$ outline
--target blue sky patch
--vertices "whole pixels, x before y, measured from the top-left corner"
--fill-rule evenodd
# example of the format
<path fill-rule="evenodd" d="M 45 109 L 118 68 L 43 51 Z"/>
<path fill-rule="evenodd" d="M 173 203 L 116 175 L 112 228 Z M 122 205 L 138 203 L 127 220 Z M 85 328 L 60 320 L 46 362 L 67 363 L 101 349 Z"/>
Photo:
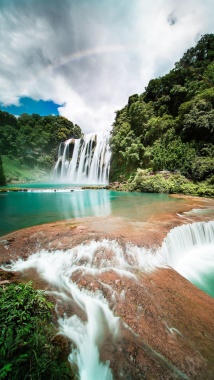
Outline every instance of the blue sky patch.
<path fill-rule="evenodd" d="M 24 97 L 20 98 L 20 106 L 11 105 L 6 107 L 0 104 L 0 109 L 4 111 L 8 112 L 14 115 L 19 116 L 24 113 L 31 114 L 38 114 L 41 116 L 52 115 L 59 115 L 58 108 L 61 105 L 57 104 L 56 104 L 52 101 L 44 101 L 42 100 L 36 101 L 31 98 L 27 97 Z"/>

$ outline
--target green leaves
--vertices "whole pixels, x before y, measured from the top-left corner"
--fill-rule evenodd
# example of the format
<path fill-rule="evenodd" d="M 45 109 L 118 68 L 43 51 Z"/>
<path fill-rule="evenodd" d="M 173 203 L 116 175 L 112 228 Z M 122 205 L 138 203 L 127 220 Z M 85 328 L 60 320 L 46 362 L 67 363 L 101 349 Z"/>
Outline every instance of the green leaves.
<path fill-rule="evenodd" d="M 7 363 L 9 364 L 4 365 L 4 367 L 0 369 L 0 379 L 6 379 L 10 371 L 11 373 L 12 369 L 12 363 Z"/>
<path fill-rule="evenodd" d="M 207 183 L 200 184 L 194 183 L 187 179 L 183 176 L 177 173 L 172 174 L 172 173 L 166 171 L 161 173 L 155 174 L 145 170 L 138 169 L 134 176 L 130 179 L 128 185 L 128 189 L 132 191 L 144 192 L 159 193 L 182 193 L 188 195 L 192 195 L 214 197 L 214 189 Z"/>
<path fill-rule="evenodd" d="M 1 309 L 0 320 L 1 329 L 0 334 L 0 379 L 15 380 L 31 379 L 36 380 L 49 379 L 56 380 L 60 379 L 67 380 L 71 378 L 71 374 L 66 357 L 63 361 L 59 347 L 55 346 L 53 342 L 53 338 L 55 331 L 51 319 L 51 312 L 53 305 L 45 297 L 44 292 L 40 291 L 34 290 L 31 283 L 26 284 L 10 284 L 0 288 L 0 305 Z"/>
<path fill-rule="evenodd" d="M 196 157 L 196 153 L 194 148 L 187 143 L 182 143 L 181 138 L 176 136 L 174 129 L 171 129 L 163 135 L 161 139 L 157 140 L 153 145 L 151 152 L 153 160 L 153 167 L 154 171 L 166 169 L 172 171 L 180 171 L 184 175 L 191 178 L 192 170 L 192 163 Z"/>
<path fill-rule="evenodd" d="M 6 185 L 6 181 L 4 172 L 2 162 L 1 155 L 0 157 L 0 186 L 2 186 Z"/>
<path fill-rule="evenodd" d="M 129 97 L 128 104 L 121 110 L 117 111 L 112 133 L 111 146 L 113 151 L 110 178 L 115 181 L 121 178 L 127 179 L 131 175 L 135 176 L 138 168 L 143 169 L 149 168 L 154 171 L 167 170 L 172 172 L 177 171 L 189 178 L 195 180 L 205 180 L 212 176 L 214 162 L 213 158 L 214 140 L 214 89 L 213 85 L 214 73 L 214 35 L 210 34 L 202 37 L 195 47 L 188 50 L 183 57 L 168 74 L 150 81 L 143 94 L 139 95 L 135 94 Z M 188 182 L 187 189 L 183 186 L 183 192 L 192 189 L 193 193 L 197 192 L 194 186 L 191 187 Z"/>
<path fill-rule="evenodd" d="M 179 129 L 184 141 L 194 140 L 195 142 L 214 143 L 214 88 L 210 88 L 202 92 L 195 97 L 190 101 L 182 104 L 179 110 Z"/>
<path fill-rule="evenodd" d="M 23 114 L 17 119 L 8 113 L 0 111 L 0 154 L 7 156 L 17 157 L 22 164 L 26 164 L 31 169 L 38 166 L 47 170 L 50 170 L 57 158 L 57 150 L 60 142 L 72 137 L 77 138 L 81 138 L 81 130 L 79 126 L 61 116 L 46 116 L 42 117 L 36 114 L 31 115 Z"/>

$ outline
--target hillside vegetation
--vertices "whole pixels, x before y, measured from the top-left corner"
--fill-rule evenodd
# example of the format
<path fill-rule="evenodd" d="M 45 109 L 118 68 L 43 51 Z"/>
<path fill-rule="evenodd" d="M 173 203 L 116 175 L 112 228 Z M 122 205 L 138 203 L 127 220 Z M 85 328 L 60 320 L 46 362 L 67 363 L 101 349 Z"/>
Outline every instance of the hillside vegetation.
<path fill-rule="evenodd" d="M 59 143 L 71 137 L 78 138 L 82 135 L 80 126 L 74 124 L 65 118 L 60 116 L 40 116 L 36 114 L 29 115 L 24 113 L 18 118 L 4 111 L 0 111 L 0 152 L 2 159 L 4 172 L 7 182 L 22 181 L 36 181 L 48 174 L 56 161 Z M 1 182 L 1 160 L 0 162 L 0 185 L 4 184 L 3 179 Z"/>
<path fill-rule="evenodd" d="M 3 167 L 1 156 L 0 157 L 0 186 L 2 186 L 6 185 L 6 180 Z"/>
<path fill-rule="evenodd" d="M 110 141 L 112 156 L 110 176 L 110 181 L 127 182 L 119 188 L 134 191 L 182 193 L 189 194 L 213 196 L 214 192 L 214 34 L 207 34 L 202 37 L 195 47 L 189 49 L 169 73 L 161 77 L 151 80 L 141 95 L 135 94 L 129 97 L 127 105 L 121 110 L 117 110 Z M 0 185 L 5 185 L 5 177 L 7 182 L 22 181 L 36 181 L 48 174 L 56 161 L 59 143 L 71 137 L 80 138 L 82 133 L 80 127 L 63 117 L 59 116 L 44 116 L 23 114 L 18 118 L 4 111 L 0 111 L 0 158 Z"/>
<path fill-rule="evenodd" d="M 157 191 L 193 193 L 200 195 L 213 195 L 214 173 L 214 34 L 208 34 L 203 36 L 194 48 L 189 49 L 171 71 L 162 77 L 151 80 L 141 95 L 136 94 L 129 97 L 127 105 L 122 109 L 117 111 L 111 138 L 112 160 L 110 181 L 122 181 L 129 180 L 126 186 L 129 190 L 148 191 Z M 169 181 L 169 175 L 170 171 L 171 185 L 167 185 L 165 180 Z M 175 183 L 182 183 L 183 188 L 172 184 Z"/>

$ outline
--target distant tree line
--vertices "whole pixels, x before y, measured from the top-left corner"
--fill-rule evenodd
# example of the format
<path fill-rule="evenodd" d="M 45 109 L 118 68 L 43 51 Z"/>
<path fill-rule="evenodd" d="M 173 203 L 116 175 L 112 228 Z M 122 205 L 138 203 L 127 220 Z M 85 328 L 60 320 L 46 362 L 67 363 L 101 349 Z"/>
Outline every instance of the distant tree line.
<path fill-rule="evenodd" d="M 9 113 L 0 110 L 0 155 L 7 156 L 17 160 L 20 165 L 26 165 L 31 168 L 36 166 L 48 170 L 53 166 L 56 160 L 59 143 L 71 137 L 77 138 L 81 137 L 82 132 L 79 126 L 73 123 L 64 117 L 60 116 L 41 116 L 37 114 L 28 115 L 26 113 L 17 118 Z M 5 180 L 2 180 L 1 171 L 2 166 L 0 160 L 0 176 L 1 184 L 3 184 Z"/>

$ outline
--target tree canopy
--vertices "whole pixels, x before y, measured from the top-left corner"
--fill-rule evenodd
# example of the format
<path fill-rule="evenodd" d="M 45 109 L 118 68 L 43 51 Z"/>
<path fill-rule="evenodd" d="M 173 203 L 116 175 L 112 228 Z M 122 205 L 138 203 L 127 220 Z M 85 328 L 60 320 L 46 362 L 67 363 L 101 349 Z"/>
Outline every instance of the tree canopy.
<path fill-rule="evenodd" d="M 141 95 L 135 94 L 129 97 L 127 105 L 120 110 L 116 111 L 116 116 L 113 126 L 111 141 L 112 155 L 111 180 L 124 180 L 134 175 L 138 169 L 148 169 L 153 172 L 167 170 L 180 173 L 190 179 L 201 181 L 211 177 L 214 173 L 214 57 L 214 34 L 205 34 L 198 42 L 195 47 L 189 49 L 169 73 L 161 77 L 151 80 Z"/>
<path fill-rule="evenodd" d="M 73 123 L 64 117 L 60 116 L 41 116 L 37 114 L 29 115 L 25 113 L 17 118 L 6 112 L 0 110 L 0 153 L 3 155 L 12 157 L 18 159 L 21 164 L 26 164 L 33 168 L 36 165 L 43 168 L 50 169 L 56 160 L 59 143 L 71 137 L 77 138 L 81 137 L 82 132 L 79 126 Z"/>

